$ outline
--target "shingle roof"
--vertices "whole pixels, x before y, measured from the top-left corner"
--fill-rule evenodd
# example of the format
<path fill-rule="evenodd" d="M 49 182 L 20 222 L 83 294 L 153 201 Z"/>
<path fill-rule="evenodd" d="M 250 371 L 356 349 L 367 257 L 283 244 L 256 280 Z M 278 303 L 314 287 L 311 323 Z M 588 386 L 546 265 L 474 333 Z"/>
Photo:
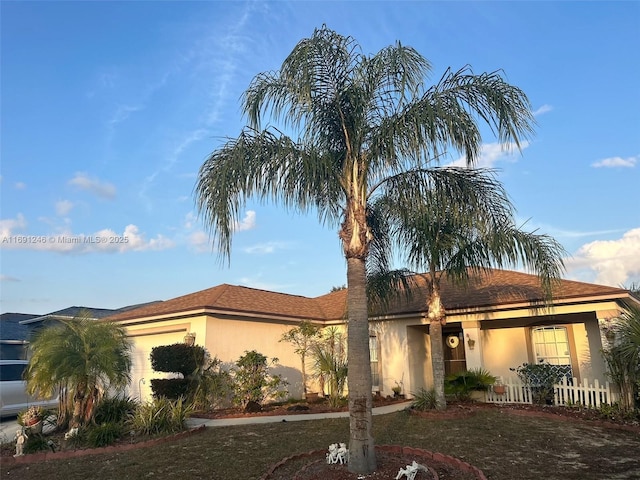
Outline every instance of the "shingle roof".
<path fill-rule="evenodd" d="M 22 324 L 29 324 L 42 322 L 46 320 L 67 319 L 75 318 L 84 312 L 92 319 L 100 319 L 144 306 L 152 304 L 157 302 L 146 303 L 133 305 L 122 307 L 118 309 L 109 309 L 78 306 L 74 306 L 59 310 L 43 315 L 33 315 L 21 321 Z"/>
<path fill-rule="evenodd" d="M 225 284 L 131 310 L 108 317 L 108 321 L 120 321 L 159 316 L 168 316 L 197 311 L 216 311 L 229 314 L 254 315 L 266 317 L 284 317 L 293 320 L 303 319 L 316 321 L 339 320 L 345 318 L 347 290 L 341 290 L 314 298 L 286 294 Z M 496 307 L 503 305 L 540 302 L 544 297 L 536 275 L 504 270 L 492 270 L 488 275 L 474 276 L 466 288 L 458 287 L 443 277 L 441 284 L 441 296 L 446 309 L 451 310 L 471 308 Z M 623 289 L 567 280 L 562 280 L 554 294 L 554 301 L 559 302 L 576 301 L 590 297 L 625 297 L 629 293 Z M 417 285 L 411 300 L 395 302 L 387 313 L 396 314 L 422 312 L 426 309 L 427 288 L 425 275 L 417 275 L 416 280 Z"/>
<path fill-rule="evenodd" d="M 321 306 L 325 303 L 312 298 L 262 290 L 246 287 L 223 284 L 211 288 L 112 316 L 108 318 L 111 322 L 135 318 L 174 314 L 196 310 L 216 310 L 231 313 L 278 317 L 289 317 L 293 319 L 322 320 L 328 320 L 325 310 Z M 337 308 L 332 305 L 332 312 Z"/>
<path fill-rule="evenodd" d="M 34 318 L 38 316 L 34 314 L 10 313 L 4 313 L 0 315 L 0 340 L 27 340 L 33 330 L 27 325 L 21 324 L 20 322 Z"/>
<path fill-rule="evenodd" d="M 520 272 L 494 269 L 482 274 L 471 274 L 469 284 L 464 287 L 457 285 L 446 277 L 441 278 L 440 291 L 443 304 L 447 310 L 493 308 L 516 304 L 535 304 L 544 301 L 544 295 L 537 276 Z M 559 284 L 554 288 L 553 297 L 554 302 L 560 302 L 564 303 L 594 297 L 606 298 L 611 297 L 628 297 L 628 292 L 624 289 L 569 280 L 561 280 Z M 429 275 L 423 274 L 414 276 L 416 285 L 412 291 L 412 298 L 408 301 L 399 301 L 394 303 L 387 313 L 394 314 L 421 312 L 425 311 L 428 295 L 427 282 Z"/>

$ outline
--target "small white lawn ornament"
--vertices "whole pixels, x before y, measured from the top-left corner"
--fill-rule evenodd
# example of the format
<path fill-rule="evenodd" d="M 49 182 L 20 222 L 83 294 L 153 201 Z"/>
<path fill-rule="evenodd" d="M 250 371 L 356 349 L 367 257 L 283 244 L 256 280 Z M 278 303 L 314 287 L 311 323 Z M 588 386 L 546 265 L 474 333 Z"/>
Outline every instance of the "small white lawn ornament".
<path fill-rule="evenodd" d="M 336 458 L 336 463 L 345 464 L 348 462 L 348 450 L 345 443 L 340 443 L 337 451 Z"/>
<path fill-rule="evenodd" d="M 326 455 L 326 460 L 327 464 L 332 464 L 336 463 L 336 458 L 337 454 L 338 444 L 330 444 L 328 453 Z"/>
<path fill-rule="evenodd" d="M 75 428 L 71 428 L 68 432 L 66 432 L 64 436 L 65 440 L 68 440 L 78 435 L 79 429 L 78 431 L 78 427 L 73 427 Z"/>
<path fill-rule="evenodd" d="M 326 460 L 327 464 L 338 464 L 336 463 L 345 464 L 348 462 L 348 450 L 345 443 L 336 443 L 329 445 L 329 450 L 326 456 Z"/>
<path fill-rule="evenodd" d="M 406 468 L 401 468 L 398 473 L 395 479 L 398 480 L 403 476 L 405 476 L 407 480 L 414 480 L 419 470 L 428 471 L 426 467 L 418 463 L 414 460 L 411 465 L 407 465 Z"/>
<path fill-rule="evenodd" d="M 13 457 L 23 456 L 24 454 L 23 449 L 24 451 L 24 445 L 28 438 L 27 434 L 25 432 L 24 428 L 19 428 L 21 429 L 17 429 L 15 437 L 16 441 L 16 453 Z"/>

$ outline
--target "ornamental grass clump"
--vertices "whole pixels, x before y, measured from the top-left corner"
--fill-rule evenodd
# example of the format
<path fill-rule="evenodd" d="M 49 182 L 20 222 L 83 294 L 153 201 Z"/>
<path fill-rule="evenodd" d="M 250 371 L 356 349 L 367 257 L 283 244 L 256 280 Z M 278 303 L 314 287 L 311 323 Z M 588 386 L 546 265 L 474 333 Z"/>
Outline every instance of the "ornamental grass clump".
<path fill-rule="evenodd" d="M 411 408 L 417 410 L 422 411 L 433 410 L 437 409 L 438 405 L 437 395 L 434 388 L 428 390 L 424 388 L 420 388 L 417 392 L 412 393 L 413 399 L 411 404 Z"/>
<path fill-rule="evenodd" d="M 192 408 L 191 404 L 186 404 L 182 398 L 174 401 L 163 397 L 154 399 L 150 402 L 139 405 L 134 414 L 130 420 L 129 425 L 134 432 L 139 435 L 155 435 L 176 433 L 185 429 L 188 416 L 192 413 Z"/>

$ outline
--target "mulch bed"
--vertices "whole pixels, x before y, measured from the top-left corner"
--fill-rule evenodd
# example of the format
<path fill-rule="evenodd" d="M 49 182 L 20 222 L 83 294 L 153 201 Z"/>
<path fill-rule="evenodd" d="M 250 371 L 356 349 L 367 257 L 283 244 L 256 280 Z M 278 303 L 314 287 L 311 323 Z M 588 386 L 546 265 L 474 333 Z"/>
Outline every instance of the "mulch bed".
<path fill-rule="evenodd" d="M 484 474 L 478 469 L 469 464 L 445 455 L 430 452 L 426 450 L 396 446 L 376 446 L 376 453 L 377 466 L 375 472 L 367 475 L 356 474 L 349 471 L 347 465 L 333 464 L 327 464 L 325 458 L 326 450 L 319 450 L 286 458 L 272 467 L 260 480 L 383 480 L 396 478 L 400 471 L 415 462 L 427 468 L 427 471 L 421 470 L 416 474 L 416 480 L 486 480 Z"/>
<path fill-rule="evenodd" d="M 247 412 L 240 408 L 232 408 L 218 409 L 212 412 L 196 412 L 192 416 L 198 418 L 214 419 L 229 418 L 239 418 L 261 416 L 275 416 L 340 412 L 344 412 L 348 411 L 348 405 L 336 408 L 330 406 L 327 400 L 321 399 L 320 401 L 314 402 L 287 403 L 283 404 L 270 404 L 262 406 L 260 411 L 252 412 Z M 403 398 L 373 396 L 373 408 L 377 407 L 406 402 L 408 401 Z"/>

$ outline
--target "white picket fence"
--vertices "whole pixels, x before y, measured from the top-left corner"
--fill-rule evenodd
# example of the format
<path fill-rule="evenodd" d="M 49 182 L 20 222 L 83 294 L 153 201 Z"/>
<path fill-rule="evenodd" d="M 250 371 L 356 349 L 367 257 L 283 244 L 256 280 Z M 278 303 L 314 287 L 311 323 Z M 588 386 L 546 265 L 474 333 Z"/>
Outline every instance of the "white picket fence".
<path fill-rule="evenodd" d="M 591 408 L 597 408 L 604 404 L 612 404 L 618 400 L 618 396 L 617 392 L 613 390 L 608 382 L 601 386 L 597 379 L 591 384 L 584 378 L 581 385 L 575 377 L 570 380 L 565 377 L 560 383 L 554 385 L 554 405 L 558 406 L 573 405 L 578 405 Z M 496 394 L 492 388 L 486 394 L 486 402 L 501 404 L 503 403 L 532 404 L 532 393 L 530 388 L 526 386 L 517 378 L 509 378 L 503 381 L 505 388 L 505 394 Z"/>

